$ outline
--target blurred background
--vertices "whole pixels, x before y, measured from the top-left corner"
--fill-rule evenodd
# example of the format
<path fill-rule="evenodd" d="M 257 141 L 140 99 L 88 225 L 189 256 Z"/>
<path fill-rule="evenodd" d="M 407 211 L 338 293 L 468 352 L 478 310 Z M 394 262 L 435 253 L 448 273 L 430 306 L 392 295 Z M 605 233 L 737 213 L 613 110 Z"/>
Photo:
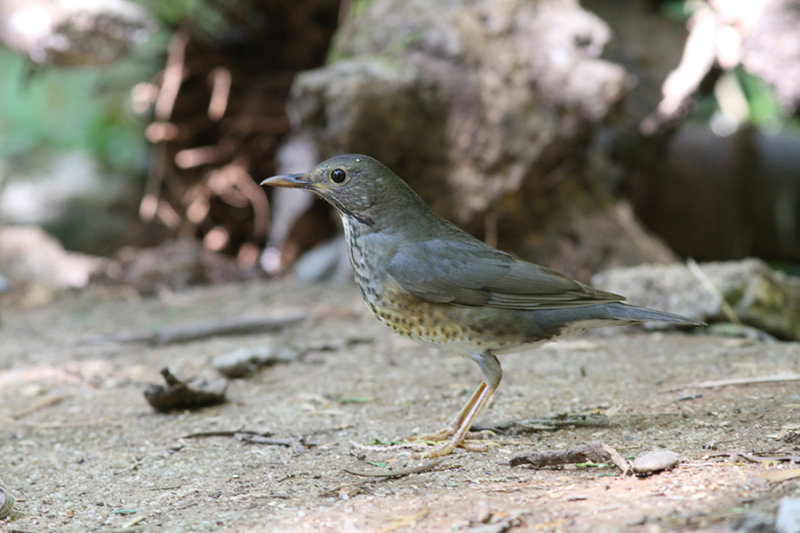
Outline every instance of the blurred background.
<path fill-rule="evenodd" d="M 0 0 L 0 290 L 43 303 L 59 290 L 98 283 L 129 285 L 142 294 L 285 273 L 308 280 L 349 278 L 336 219 L 328 206 L 300 191 L 262 191 L 257 182 L 276 173 L 303 171 L 335 153 L 358 152 L 378 158 L 407 180 L 437 212 L 490 243 L 585 281 L 599 269 L 645 263 L 667 263 L 690 257 L 703 261 L 760 257 L 776 268 L 796 273 L 800 257 L 800 51 L 800 0 L 342 0 Z"/>

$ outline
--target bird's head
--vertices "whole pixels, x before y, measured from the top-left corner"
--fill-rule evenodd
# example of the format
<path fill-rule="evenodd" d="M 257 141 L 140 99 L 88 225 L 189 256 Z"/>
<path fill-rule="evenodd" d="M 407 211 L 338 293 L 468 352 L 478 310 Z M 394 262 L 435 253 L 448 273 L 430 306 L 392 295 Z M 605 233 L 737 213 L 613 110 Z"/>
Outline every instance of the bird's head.
<path fill-rule="evenodd" d="M 419 197 L 407 186 L 405 182 L 380 162 L 368 156 L 357 154 L 347 154 L 334 157 L 319 164 L 306 173 L 275 176 L 262 181 L 261 185 L 306 189 L 314 192 L 330 203 L 343 215 L 352 217 L 368 225 L 373 225 L 376 219 L 385 215 L 385 208 L 393 204 L 400 204 L 408 202 L 421 203 Z"/>

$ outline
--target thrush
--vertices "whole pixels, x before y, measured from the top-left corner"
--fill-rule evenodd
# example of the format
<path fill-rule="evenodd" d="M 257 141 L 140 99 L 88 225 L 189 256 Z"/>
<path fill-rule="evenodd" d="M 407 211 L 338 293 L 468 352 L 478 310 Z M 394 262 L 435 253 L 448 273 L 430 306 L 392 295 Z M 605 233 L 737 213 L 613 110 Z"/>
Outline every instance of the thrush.
<path fill-rule="evenodd" d="M 481 384 L 449 426 L 431 437 L 445 442 L 424 454 L 429 457 L 444 456 L 463 444 L 473 422 L 499 385 L 503 374 L 497 354 L 524 350 L 549 340 L 603 326 L 659 321 L 682 325 L 701 325 L 694 320 L 673 314 L 625 304 L 623 296 L 596 289 L 489 246 L 434 213 L 402 179 L 378 161 L 365 155 L 349 154 L 334 157 L 321 163 L 306 173 L 275 176 L 262 181 L 261 185 L 307 189 L 314 192 L 334 206 L 341 216 L 348 252 L 356 282 L 367 306 L 378 319 L 397 333 L 440 349 L 465 355 L 477 363 L 482 374 Z"/>

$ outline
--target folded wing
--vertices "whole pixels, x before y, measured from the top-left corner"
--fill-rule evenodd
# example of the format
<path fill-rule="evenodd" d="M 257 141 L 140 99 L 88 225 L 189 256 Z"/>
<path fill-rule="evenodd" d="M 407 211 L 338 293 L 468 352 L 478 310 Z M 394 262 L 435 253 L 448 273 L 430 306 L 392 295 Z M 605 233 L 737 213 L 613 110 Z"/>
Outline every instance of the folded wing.
<path fill-rule="evenodd" d="M 543 309 L 593 305 L 601 303 L 623 301 L 624 297 L 592 288 L 543 267 L 517 259 L 510 255 L 490 247 L 479 241 L 455 241 L 444 239 L 434 239 L 418 242 L 406 242 L 398 247 L 388 263 L 387 272 L 392 279 L 402 287 L 419 298 L 432 302 L 438 302 L 469 306 L 486 306 L 511 309 Z"/>

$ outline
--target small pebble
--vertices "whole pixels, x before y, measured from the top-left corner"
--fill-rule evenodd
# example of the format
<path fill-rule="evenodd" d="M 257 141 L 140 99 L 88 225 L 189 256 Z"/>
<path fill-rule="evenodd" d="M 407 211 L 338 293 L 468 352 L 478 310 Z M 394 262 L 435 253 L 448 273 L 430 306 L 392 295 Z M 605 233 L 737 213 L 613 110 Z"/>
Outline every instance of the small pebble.
<path fill-rule="evenodd" d="M 680 455 L 674 452 L 667 450 L 655 450 L 646 453 L 636 458 L 631 464 L 633 472 L 639 475 L 647 475 L 669 469 L 673 468 L 679 464 L 681 460 Z"/>
<path fill-rule="evenodd" d="M 0 520 L 4 519 L 10 514 L 15 503 L 15 500 L 12 494 L 5 488 L 4 484 L 0 480 Z"/>
<path fill-rule="evenodd" d="M 299 356 L 299 351 L 290 345 L 278 342 L 274 342 L 251 347 L 243 347 L 217 357 L 212 362 L 215 369 L 228 378 L 240 378 L 251 374 L 260 368 L 274 364 L 291 362 Z"/>
<path fill-rule="evenodd" d="M 775 524 L 775 529 L 776 533 L 796 533 L 800 531 L 800 498 L 792 498 L 787 496 L 781 499 L 777 513 Z"/>

